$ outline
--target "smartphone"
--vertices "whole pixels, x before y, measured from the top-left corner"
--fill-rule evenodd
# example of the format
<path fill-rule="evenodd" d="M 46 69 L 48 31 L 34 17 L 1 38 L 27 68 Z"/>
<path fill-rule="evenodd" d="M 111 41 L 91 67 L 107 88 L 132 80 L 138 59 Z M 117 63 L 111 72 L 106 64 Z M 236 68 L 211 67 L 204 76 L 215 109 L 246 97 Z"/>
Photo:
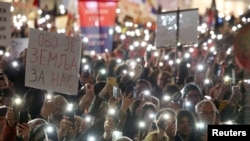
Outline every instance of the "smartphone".
<path fill-rule="evenodd" d="M 119 91 L 118 93 L 118 88 L 115 86 L 113 86 L 113 97 L 117 99 L 118 99 L 119 95 L 118 96 Z"/>
<path fill-rule="evenodd" d="M 7 106 L 1 106 L 0 109 L 0 117 L 2 117 L 6 115 L 8 108 Z"/>
<path fill-rule="evenodd" d="M 67 109 L 66 113 L 69 118 L 69 119 L 72 123 L 74 128 L 74 124 L 75 120 L 74 117 L 75 113 L 74 106 L 71 108 Z"/>
<path fill-rule="evenodd" d="M 132 96 L 134 96 L 134 94 L 132 93 L 136 90 L 133 89 L 135 89 L 133 84 L 127 84 L 125 88 L 125 91 L 127 95 L 131 93 L 133 94 Z"/>
<path fill-rule="evenodd" d="M 240 91 L 240 86 L 232 86 L 232 92 L 236 91 Z"/>
<path fill-rule="evenodd" d="M 116 84 L 116 77 L 108 77 L 107 79 L 107 83 L 113 86 L 117 85 Z"/>
<path fill-rule="evenodd" d="M 28 123 L 29 119 L 29 113 L 25 111 L 20 111 L 19 114 L 18 122 L 22 124 L 23 123 Z"/>

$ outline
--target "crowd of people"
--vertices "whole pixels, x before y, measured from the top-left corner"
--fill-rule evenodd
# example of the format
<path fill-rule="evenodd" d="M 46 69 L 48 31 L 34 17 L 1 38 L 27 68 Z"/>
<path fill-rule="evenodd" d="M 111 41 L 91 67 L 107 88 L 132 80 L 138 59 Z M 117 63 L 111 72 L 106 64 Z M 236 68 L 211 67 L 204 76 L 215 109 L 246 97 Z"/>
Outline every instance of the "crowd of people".
<path fill-rule="evenodd" d="M 237 70 L 235 76 L 238 78 L 243 74 L 242 79 L 236 79 L 234 84 L 231 79 L 227 80 L 225 78 L 228 66 L 223 67 L 223 73 L 216 74 L 221 69 L 219 62 L 226 58 L 225 50 L 220 49 L 212 62 L 203 64 L 203 66 L 197 66 L 193 74 L 188 72 L 187 68 L 183 67 L 181 62 L 176 68 L 166 63 L 162 66 L 155 65 L 160 55 L 159 56 L 149 55 L 146 51 L 144 58 L 140 62 L 130 59 L 120 63 L 114 54 L 105 53 L 103 58 L 95 58 L 90 55 L 86 55 L 82 56 L 81 68 L 79 78 L 79 90 L 77 96 L 72 96 L 57 92 L 28 87 L 24 85 L 25 71 L 25 61 L 27 53 L 27 48 L 20 55 L 18 59 L 19 67 L 13 68 L 10 62 L 2 62 L 1 66 L 2 70 L 1 77 L 1 93 L 0 97 L 1 109 L 1 140 L 6 141 L 23 140 L 36 141 L 51 140 L 55 141 L 64 140 L 79 140 L 88 141 L 101 140 L 105 141 L 112 140 L 160 141 L 164 140 L 169 141 L 207 141 L 207 125 L 214 125 L 227 124 L 230 120 L 232 124 L 244 124 L 244 112 L 239 111 L 245 105 L 243 96 L 249 92 L 249 85 L 247 81 L 248 71 L 243 69 Z M 172 52 L 166 52 L 165 49 L 158 49 L 163 54 Z M 186 73 L 182 79 L 183 73 Z"/>
<path fill-rule="evenodd" d="M 27 53 L 27 49 L 23 50 L 17 59 L 5 61 L 3 55 L 0 64 L 0 141 L 105 141 L 207 141 L 207 125 L 239 124 L 248 124 L 248 105 L 250 88 L 249 77 L 250 71 L 244 68 L 238 63 L 233 54 L 232 40 L 230 32 L 225 32 L 224 26 L 217 30 L 226 37 L 215 45 L 214 52 L 204 51 L 203 46 L 205 39 L 210 38 L 209 31 L 199 36 L 199 42 L 198 47 L 190 47 L 179 46 L 171 48 L 157 48 L 153 50 L 148 50 L 143 47 L 136 47 L 132 50 L 129 46 L 134 43 L 135 38 L 139 40 L 143 37 L 128 37 L 124 40 L 119 39 L 120 34 L 114 34 L 113 50 L 99 54 L 82 54 L 82 60 L 79 72 L 79 84 L 78 93 L 73 95 L 69 95 L 51 90 L 44 90 L 25 86 L 25 75 L 30 75 L 25 72 L 25 66 Z M 28 32 L 27 28 L 23 28 L 21 32 L 13 31 L 13 37 L 28 37 Z M 154 31 L 146 30 L 150 32 L 150 38 L 148 42 L 154 43 Z M 131 30 L 136 27 L 127 27 L 123 30 Z M 13 61 L 15 61 L 19 64 L 13 68 Z"/>

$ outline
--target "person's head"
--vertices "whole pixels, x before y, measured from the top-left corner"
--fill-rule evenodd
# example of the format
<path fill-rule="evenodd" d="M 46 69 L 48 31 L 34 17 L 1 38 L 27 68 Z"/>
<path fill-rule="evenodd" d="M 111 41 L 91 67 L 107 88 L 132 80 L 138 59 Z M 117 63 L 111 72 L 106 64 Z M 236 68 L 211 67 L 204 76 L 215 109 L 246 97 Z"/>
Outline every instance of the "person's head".
<path fill-rule="evenodd" d="M 189 83 L 188 85 L 187 83 L 181 91 L 182 95 L 181 100 L 182 98 L 182 106 L 184 109 L 188 109 L 192 111 L 192 112 L 196 112 L 194 110 L 195 106 L 198 102 L 202 100 L 202 94 L 200 88 L 196 85 L 192 83 Z"/>
<path fill-rule="evenodd" d="M 0 101 L 1 105 L 5 105 L 9 107 L 11 107 L 13 103 L 13 99 L 15 95 L 14 92 L 11 88 L 4 88 L 0 89 Z"/>
<path fill-rule="evenodd" d="M 157 77 L 157 83 L 158 87 L 162 88 L 162 89 L 169 83 L 171 83 L 171 74 L 169 72 L 165 71 L 160 71 L 160 72 Z"/>
<path fill-rule="evenodd" d="M 179 135 L 184 138 L 187 138 L 192 136 L 194 137 L 196 133 L 196 120 L 195 116 L 191 111 L 184 109 L 180 109 L 177 113 L 177 131 L 178 135 Z"/>
<path fill-rule="evenodd" d="M 173 101 L 173 96 L 177 93 L 179 93 L 180 89 L 178 85 L 176 84 L 167 84 L 163 89 L 163 96 L 161 100 L 160 100 L 162 108 L 163 107 L 169 106 L 168 105 L 171 101 L 172 99 Z"/>
<path fill-rule="evenodd" d="M 40 124 L 31 129 L 29 137 L 29 141 L 44 141 L 46 139 L 46 135 L 48 137 L 49 141 L 59 141 L 59 138 L 57 132 L 58 131 L 57 127 L 53 124 L 49 124 L 43 123 L 45 124 Z"/>
<path fill-rule="evenodd" d="M 204 70 L 197 70 L 194 75 L 194 83 L 196 83 L 198 85 L 202 85 L 203 84 L 206 77 L 206 71 Z"/>
<path fill-rule="evenodd" d="M 151 91 L 152 89 L 151 83 L 148 81 L 144 79 L 138 79 L 135 84 L 136 94 L 138 95 L 142 92 L 146 90 L 147 90 Z"/>
<path fill-rule="evenodd" d="M 142 107 L 140 116 L 141 120 L 142 120 L 148 124 L 149 126 L 150 124 L 153 120 L 155 115 L 156 115 L 157 111 L 157 107 L 152 103 L 151 102 L 147 102 L 145 103 L 144 103 Z"/>
<path fill-rule="evenodd" d="M 212 124 L 212 125 L 216 123 L 216 113 L 217 109 L 214 103 L 210 100 L 204 100 L 200 101 L 200 102 L 196 104 L 195 108 L 196 116 L 198 121 L 206 124 Z"/>
<path fill-rule="evenodd" d="M 24 107 L 23 105 L 24 110 L 28 111 L 30 113 L 31 117 L 31 119 L 38 117 L 40 113 L 40 111 L 45 100 L 45 95 L 46 91 L 44 90 L 34 88 L 30 88 L 24 95 L 23 99 L 24 101 Z"/>
<path fill-rule="evenodd" d="M 55 109 L 56 109 L 54 113 L 53 112 L 53 116 L 63 116 L 65 113 L 68 102 L 67 99 L 60 95 L 55 95 L 54 97 L 55 107 L 56 105 Z"/>
<path fill-rule="evenodd" d="M 160 110 L 159 110 L 156 115 L 155 120 L 156 118 L 156 125 L 158 130 L 162 130 L 163 131 L 171 138 L 175 136 L 176 136 L 177 130 L 177 121 L 176 114 L 174 110 L 170 108 L 164 108 Z"/>
<path fill-rule="evenodd" d="M 128 137 L 124 136 L 121 136 L 121 137 L 111 140 L 114 141 L 134 141 Z"/>

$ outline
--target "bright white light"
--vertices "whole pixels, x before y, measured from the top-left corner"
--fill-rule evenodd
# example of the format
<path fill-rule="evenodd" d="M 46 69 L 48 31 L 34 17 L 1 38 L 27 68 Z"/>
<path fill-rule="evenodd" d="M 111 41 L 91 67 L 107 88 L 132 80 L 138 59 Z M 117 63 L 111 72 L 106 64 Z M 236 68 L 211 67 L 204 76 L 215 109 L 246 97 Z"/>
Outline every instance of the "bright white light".
<path fill-rule="evenodd" d="M 15 11 L 14 10 L 14 6 L 11 6 L 10 9 L 11 12 Z"/>
<path fill-rule="evenodd" d="M 90 40 L 86 37 L 84 37 L 83 40 L 84 43 L 86 43 Z"/>
<path fill-rule="evenodd" d="M 149 116 L 149 118 L 154 119 L 155 115 L 154 113 L 150 113 Z"/>
<path fill-rule="evenodd" d="M 145 96 L 149 96 L 150 95 L 150 91 L 148 90 L 146 90 L 143 92 Z"/>
<path fill-rule="evenodd" d="M 17 98 L 16 97 L 14 101 L 16 105 L 18 105 L 22 103 L 22 99 L 18 97 Z"/>
<path fill-rule="evenodd" d="M 140 128 L 144 128 L 146 125 L 147 124 L 143 121 L 140 121 L 138 124 Z"/>
<path fill-rule="evenodd" d="M 129 48 L 129 50 L 134 50 L 135 47 L 132 45 L 130 45 Z"/>
<path fill-rule="evenodd" d="M 91 117 L 90 116 L 86 116 L 85 119 L 86 122 L 91 122 Z"/>
<path fill-rule="evenodd" d="M 191 66 L 188 62 L 186 66 L 188 67 L 186 68 L 188 68 L 192 67 Z"/>
<path fill-rule="evenodd" d="M 169 62 L 169 65 L 173 65 L 174 63 L 174 61 L 173 60 L 169 60 L 168 64 Z"/>
<path fill-rule="evenodd" d="M 93 50 L 92 49 L 90 53 L 91 55 L 92 56 L 93 56 L 97 53 Z"/>
<path fill-rule="evenodd" d="M 45 15 L 45 19 L 47 20 L 50 19 L 50 15 Z"/>
<path fill-rule="evenodd" d="M 217 37 L 218 40 L 220 40 L 224 37 L 223 36 L 222 34 L 218 34 Z"/>
<path fill-rule="evenodd" d="M 53 127 L 52 126 L 48 126 L 46 129 L 46 130 L 48 133 L 52 133 L 53 131 Z"/>
<path fill-rule="evenodd" d="M 186 108 L 187 107 L 191 106 L 191 102 L 187 101 L 185 103 Z"/>
<path fill-rule="evenodd" d="M 42 10 L 40 9 L 39 8 L 37 12 L 40 16 L 42 14 Z"/>
<path fill-rule="evenodd" d="M 190 58 L 190 53 L 185 53 L 184 56 L 186 59 Z"/>
<path fill-rule="evenodd" d="M 193 53 L 192 52 L 195 50 L 193 48 L 189 48 L 189 52 Z"/>
<path fill-rule="evenodd" d="M 164 101 L 168 101 L 172 98 L 168 95 L 164 95 L 163 98 Z"/>
<path fill-rule="evenodd" d="M 96 141 L 95 137 L 93 136 L 89 136 L 88 139 L 88 141 Z"/>
<path fill-rule="evenodd" d="M 5 57 L 9 57 L 10 55 L 10 53 L 9 52 L 5 52 L 4 55 Z"/>
<path fill-rule="evenodd" d="M 164 55 L 164 60 L 168 60 L 169 58 L 169 56 L 168 55 Z"/>
<path fill-rule="evenodd" d="M 210 82 L 210 80 L 209 79 L 205 79 L 204 82 L 205 84 L 209 84 Z"/>
<path fill-rule="evenodd" d="M 151 27 L 152 25 L 152 23 L 151 22 L 147 22 L 146 26 L 147 24 L 147 27 Z"/>
<path fill-rule="evenodd" d="M 18 62 L 17 61 L 13 61 L 12 64 L 13 67 L 17 67 L 18 66 Z"/>
<path fill-rule="evenodd" d="M 116 61 L 118 64 L 122 62 L 123 61 L 119 58 L 117 59 L 116 60 Z"/>
<path fill-rule="evenodd" d="M 82 63 L 86 63 L 87 61 L 87 59 L 86 58 L 82 58 Z"/>
<path fill-rule="evenodd" d="M 106 70 L 105 69 L 101 69 L 100 72 L 102 74 L 106 74 Z"/>
<path fill-rule="evenodd" d="M 114 115 L 116 112 L 114 108 L 112 108 L 108 110 L 108 112 L 110 115 Z"/>
<path fill-rule="evenodd" d="M 118 14 L 122 11 L 118 8 L 116 10 L 117 15 Z"/>
<path fill-rule="evenodd" d="M 179 64 L 180 64 L 181 60 L 182 59 L 177 58 L 179 59 L 176 59 L 176 63 Z"/>
<path fill-rule="evenodd" d="M 202 64 L 198 64 L 197 69 L 200 71 L 204 69 L 204 66 Z"/>
<path fill-rule="evenodd" d="M 196 125 L 196 126 L 198 129 L 202 129 L 205 128 L 205 123 L 201 122 L 198 122 Z"/>
<path fill-rule="evenodd" d="M 120 34 L 120 39 L 122 40 L 126 39 L 126 35 L 122 34 L 121 36 Z"/>

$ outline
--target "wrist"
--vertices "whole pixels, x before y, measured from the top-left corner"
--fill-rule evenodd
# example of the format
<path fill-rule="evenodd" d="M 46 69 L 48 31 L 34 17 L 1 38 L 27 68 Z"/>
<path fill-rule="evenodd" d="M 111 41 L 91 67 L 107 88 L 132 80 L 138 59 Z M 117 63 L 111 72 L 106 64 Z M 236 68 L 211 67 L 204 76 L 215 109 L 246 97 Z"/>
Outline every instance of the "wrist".
<path fill-rule="evenodd" d="M 105 131 L 103 135 L 103 138 L 106 140 L 110 140 L 112 137 L 112 132 L 110 131 Z"/>

